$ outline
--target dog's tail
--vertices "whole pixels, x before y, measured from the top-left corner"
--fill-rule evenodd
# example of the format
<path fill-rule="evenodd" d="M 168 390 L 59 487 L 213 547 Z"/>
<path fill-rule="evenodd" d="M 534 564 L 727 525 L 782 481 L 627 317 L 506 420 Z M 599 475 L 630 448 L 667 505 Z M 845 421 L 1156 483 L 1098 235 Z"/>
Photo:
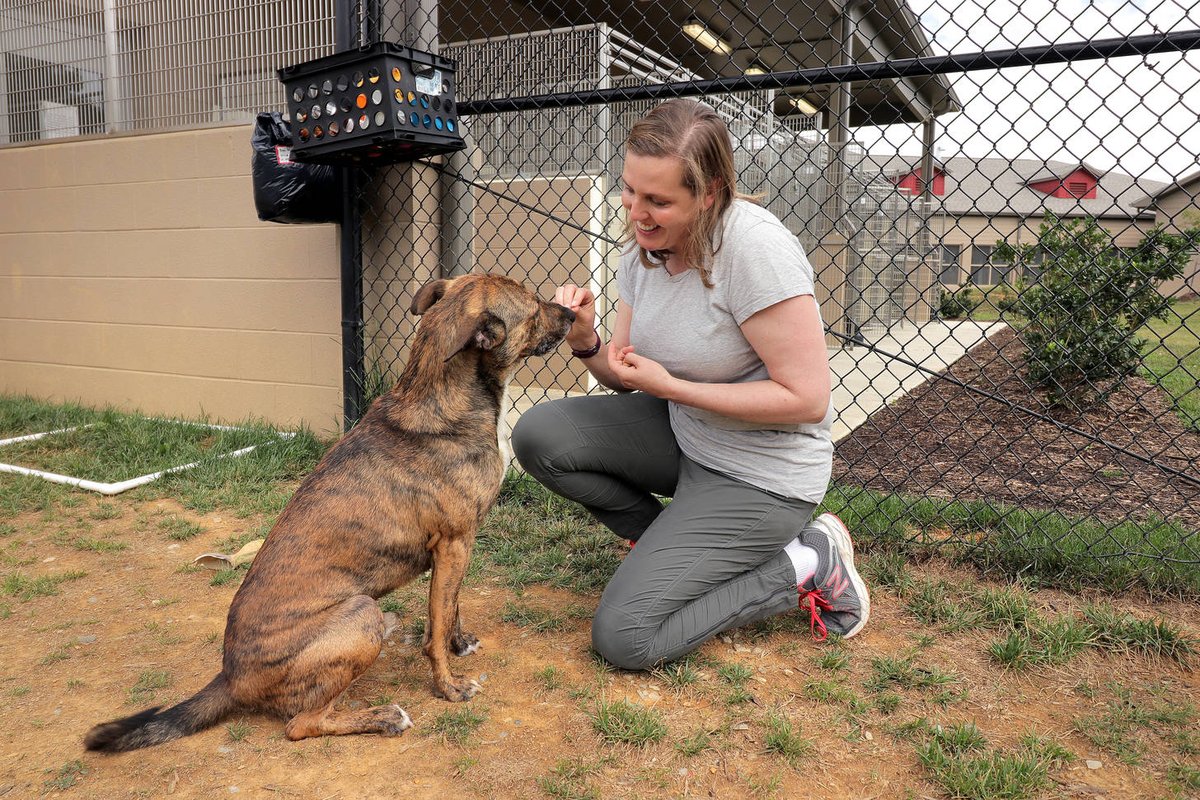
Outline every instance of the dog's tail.
<path fill-rule="evenodd" d="M 159 744 L 197 732 L 216 724 L 239 706 L 230 693 L 225 677 L 220 674 L 194 696 L 164 711 L 157 707 L 151 708 L 134 715 L 96 725 L 85 736 L 84 743 L 87 750 L 112 752 L 122 752 Z"/>

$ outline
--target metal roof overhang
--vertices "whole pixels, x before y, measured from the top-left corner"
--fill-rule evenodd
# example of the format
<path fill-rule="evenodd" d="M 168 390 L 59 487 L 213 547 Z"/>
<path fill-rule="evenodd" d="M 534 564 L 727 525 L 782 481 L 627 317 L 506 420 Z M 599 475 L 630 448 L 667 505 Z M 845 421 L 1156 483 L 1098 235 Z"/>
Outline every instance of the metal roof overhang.
<path fill-rule="evenodd" d="M 917 18 L 903 0 L 843 4 L 834 0 L 752 0 L 745 2 L 698 0 L 694 3 L 646 2 L 639 0 L 534 0 L 526 9 L 536 9 L 555 26 L 603 22 L 679 62 L 703 78 L 738 76 L 755 61 L 773 72 L 778 72 L 935 55 Z M 945 74 L 926 78 L 893 78 L 851 83 L 850 126 L 917 123 L 942 114 L 961 110 L 961 106 Z M 834 124 L 829 110 L 837 85 L 819 85 L 778 91 L 775 112 L 781 116 L 801 114 L 787 99 L 800 97 L 823 113 L 822 128 Z M 683 33 L 682 24 L 691 18 L 700 21 L 732 45 L 729 55 L 709 52 Z M 851 29 L 849 55 L 843 54 L 840 20 L 843 10 Z"/>

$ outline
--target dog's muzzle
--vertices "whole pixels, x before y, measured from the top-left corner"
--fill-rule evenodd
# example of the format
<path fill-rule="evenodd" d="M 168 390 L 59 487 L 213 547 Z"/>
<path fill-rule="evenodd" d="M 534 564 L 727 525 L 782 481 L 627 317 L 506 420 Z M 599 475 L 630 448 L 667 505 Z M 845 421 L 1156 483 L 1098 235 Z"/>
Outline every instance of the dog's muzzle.
<path fill-rule="evenodd" d="M 561 342 L 569 331 L 576 317 L 575 313 L 563 306 L 556 304 L 548 304 L 552 313 L 560 318 L 557 326 L 544 337 L 532 350 L 530 354 L 538 356 L 546 354 Z"/>

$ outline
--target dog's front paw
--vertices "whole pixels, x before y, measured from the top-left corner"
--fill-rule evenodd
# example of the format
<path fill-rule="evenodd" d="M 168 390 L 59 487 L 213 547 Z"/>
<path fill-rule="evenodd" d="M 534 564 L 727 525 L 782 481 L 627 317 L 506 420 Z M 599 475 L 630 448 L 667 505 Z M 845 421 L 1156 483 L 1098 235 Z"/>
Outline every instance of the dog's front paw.
<path fill-rule="evenodd" d="M 400 736 L 413 725 L 411 719 L 404 709 L 398 705 L 392 704 L 369 709 L 370 723 L 367 730 L 386 736 Z"/>
<path fill-rule="evenodd" d="M 450 646 L 453 653 L 457 656 L 466 656 L 474 653 L 480 648 L 481 644 L 477 637 L 468 633 L 459 633 L 452 636 Z"/>
<path fill-rule="evenodd" d="M 436 696 L 451 702 L 465 702 L 477 694 L 482 688 L 478 682 L 472 679 L 461 679 L 456 676 L 454 681 L 435 687 L 434 692 Z"/>

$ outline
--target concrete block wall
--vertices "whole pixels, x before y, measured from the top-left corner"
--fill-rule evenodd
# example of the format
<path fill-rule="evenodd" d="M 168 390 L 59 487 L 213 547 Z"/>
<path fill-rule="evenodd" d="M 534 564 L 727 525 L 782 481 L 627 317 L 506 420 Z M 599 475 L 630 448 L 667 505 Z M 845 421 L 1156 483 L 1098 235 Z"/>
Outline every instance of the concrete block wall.
<path fill-rule="evenodd" d="M 252 200 L 250 126 L 238 125 L 181 132 L 45 142 L 0 148 L 0 391 L 190 417 L 203 413 L 230 422 L 254 416 L 279 425 L 306 424 L 327 434 L 341 429 L 341 374 L 338 233 L 337 225 L 283 225 L 258 221 Z"/>

